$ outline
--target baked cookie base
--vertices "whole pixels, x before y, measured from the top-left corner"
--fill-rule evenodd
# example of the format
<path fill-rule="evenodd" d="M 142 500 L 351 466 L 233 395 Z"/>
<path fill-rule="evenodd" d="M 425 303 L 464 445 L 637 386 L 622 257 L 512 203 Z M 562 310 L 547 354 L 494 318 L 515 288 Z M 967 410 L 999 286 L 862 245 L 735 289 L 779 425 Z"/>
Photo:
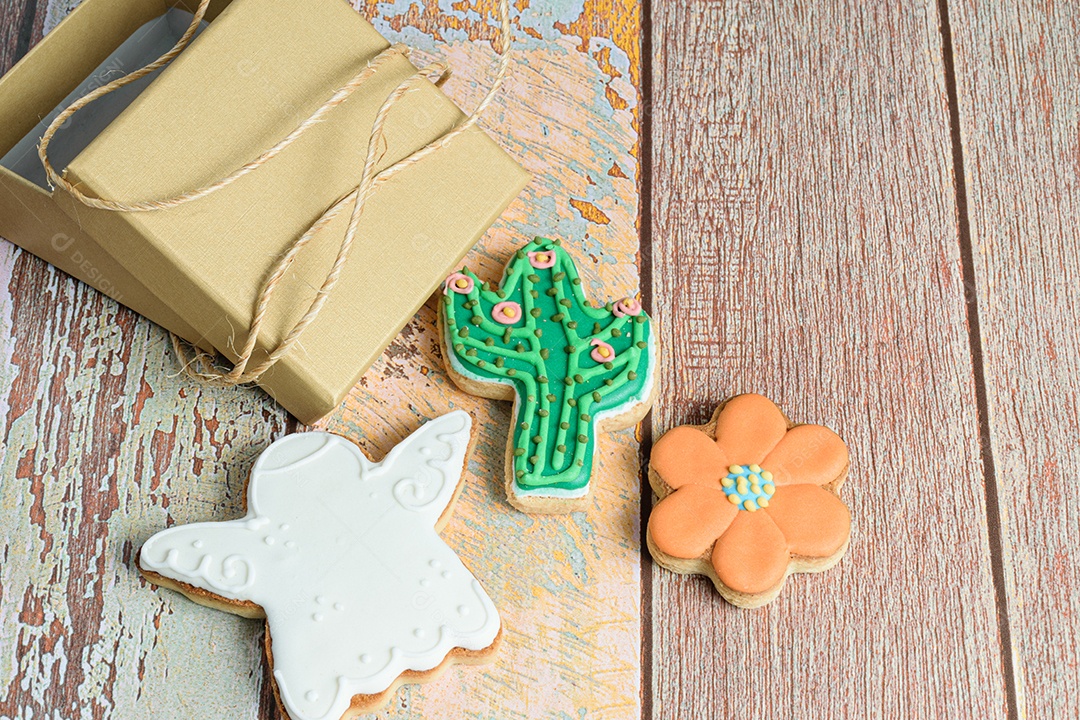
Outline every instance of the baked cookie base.
<path fill-rule="evenodd" d="M 825 558 L 815 558 L 792 555 L 789 559 L 787 570 L 778 583 L 764 592 L 752 594 L 740 592 L 725 585 L 715 572 L 711 560 L 715 542 L 699 557 L 688 559 L 671 556 L 661 551 L 655 546 L 650 526 L 646 530 L 646 544 L 655 562 L 666 569 L 679 574 L 707 576 L 724 599 L 731 604 L 743 608 L 756 608 L 768 604 L 780 594 L 787 580 L 792 574 L 822 572 L 835 566 L 844 557 L 850 542 L 850 535 L 836 552 Z M 658 501 L 673 493 L 674 489 L 667 485 L 650 464 L 648 471 L 649 482 Z M 709 423 L 693 427 L 704 432 L 710 437 L 715 438 L 718 417 L 730 398 L 716 409 Z M 850 462 L 837 478 L 821 487 L 837 495 L 848 476 Z M 799 425 L 783 414 L 789 430 Z"/>

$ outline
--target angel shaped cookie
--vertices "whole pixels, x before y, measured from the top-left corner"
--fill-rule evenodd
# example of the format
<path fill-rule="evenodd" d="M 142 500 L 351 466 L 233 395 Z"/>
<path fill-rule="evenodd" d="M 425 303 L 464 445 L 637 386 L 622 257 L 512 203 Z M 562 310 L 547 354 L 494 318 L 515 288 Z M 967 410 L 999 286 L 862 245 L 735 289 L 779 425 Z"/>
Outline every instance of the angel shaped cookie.
<path fill-rule="evenodd" d="M 427 423 L 375 464 L 347 439 L 321 431 L 289 435 L 266 448 L 252 470 L 247 493 L 247 516 L 237 520 L 177 526 L 157 533 L 142 546 L 138 563 L 149 581 L 178 591 L 199 604 L 267 621 L 266 650 L 280 706 L 291 720 L 337 720 L 372 711 L 387 702 L 401 683 L 430 681 L 451 663 L 480 663 L 491 657 L 502 635 L 497 610 L 477 580 L 439 536 L 459 490 L 471 437 L 471 416 L 458 410 Z"/>

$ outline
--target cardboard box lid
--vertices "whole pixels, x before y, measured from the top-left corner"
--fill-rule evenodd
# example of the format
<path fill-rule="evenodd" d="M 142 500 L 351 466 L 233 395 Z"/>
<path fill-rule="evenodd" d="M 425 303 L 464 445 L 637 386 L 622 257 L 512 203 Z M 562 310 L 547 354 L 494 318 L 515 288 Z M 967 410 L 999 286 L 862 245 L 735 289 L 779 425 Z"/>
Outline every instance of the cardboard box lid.
<path fill-rule="evenodd" d="M 209 27 L 116 121 L 69 165 L 69 178 L 98 196 L 131 200 L 168 197 L 218 179 L 276 143 L 389 44 L 347 4 L 338 0 L 234 0 Z M 58 193 L 58 201 L 112 255 L 226 356 L 243 342 L 257 294 L 272 263 L 326 208 L 358 184 L 373 119 L 390 91 L 416 70 L 404 57 L 394 56 L 363 87 L 278 157 L 221 192 L 177 208 L 141 213 L 93 211 Z M 309 423 L 333 409 L 455 265 L 528 181 L 528 174 L 486 135 L 474 129 L 381 186 L 366 207 L 349 265 L 322 312 L 289 354 L 259 382 L 299 419 Z M 259 346 L 274 347 L 307 309 L 339 249 L 349 213 L 343 213 L 310 244 L 277 288 Z M 388 116 L 384 167 L 446 132 L 464 115 L 432 84 L 423 81 Z"/>

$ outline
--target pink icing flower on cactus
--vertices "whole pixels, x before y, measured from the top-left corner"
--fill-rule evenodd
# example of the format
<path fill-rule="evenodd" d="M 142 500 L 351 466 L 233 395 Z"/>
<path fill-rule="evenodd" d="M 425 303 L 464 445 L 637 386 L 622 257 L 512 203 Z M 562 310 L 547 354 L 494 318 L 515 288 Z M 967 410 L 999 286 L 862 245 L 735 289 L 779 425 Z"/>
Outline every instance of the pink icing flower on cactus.
<path fill-rule="evenodd" d="M 599 339 L 593 339 L 590 343 L 593 347 L 591 354 L 592 359 L 599 363 L 611 362 L 615 356 L 614 348 L 609 344 Z"/>
<path fill-rule="evenodd" d="M 458 272 L 450 274 L 446 279 L 444 285 L 444 295 L 451 291 L 460 294 L 468 294 L 474 289 L 474 282 L 472 278 L 463 273 Z"/>
<path fill-rule="evenodd" d="M 512 301 L 505 301 L 495 305 L 492 311 L 492 317 L 496 322 L 506 325 L 511 325 L 519 321 L 522 316 L 521 306 L 517 303 Z"/>
<path fill-rule="evenodd" d="M 616 317 L 633 316 L 638 316 L 642 311 L 641 303 L 636 299 L 630 298 L 626 298 L 615 303 L 613 307 L 613 313 Z"/>
<path fill-rule="evenodd" d="M 527 253 L 532 267 L 540 269 L 547 269 L 554 266 L 556 259 L 555 251 L 536 251 Z"/>

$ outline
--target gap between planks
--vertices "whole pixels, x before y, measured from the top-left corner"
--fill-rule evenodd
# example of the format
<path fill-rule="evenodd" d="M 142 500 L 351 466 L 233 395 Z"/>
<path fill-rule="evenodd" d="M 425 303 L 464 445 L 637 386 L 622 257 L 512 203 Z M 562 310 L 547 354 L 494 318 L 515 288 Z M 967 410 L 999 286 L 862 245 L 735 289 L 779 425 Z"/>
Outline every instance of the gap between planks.
<path fill-rule="evenodd" d="M 41 38 L 35 31 L 37 10 L 37 0 L 27 0 L 23 10 L 23 15 L 21 24 L 19 28 L 12 65 L 17 62 L 28 52 L 32 42 Z"/>
<path fill-rule="evenodd" d="M 951 26 L 948 0 L 937 0 L 942 47 L 943 71 L 947 96 L 952 151 L 953 173 L 957 213 L 957 233 L 962 265 L 962 275 L 979 433 L 979 443 L 983 472 L 988 540 L 1000 638 L 1000 657 L 1005 684 L 1008 716 L 1009 720 L 1019 720 L 1019 713 L 1004 567 L 1000 504 L 991 436 L 976 277 L 968 209 L 968 201 Z"/>
<path fill-rule="evenodd" d="M 653 313 L 652 272 L 652 119 L 653 87 L 652 0 L 642 0 L 640 8 L 640 56 L 642 66 L 640 76 L 639 167 L 638 208 L 639 268 L 642 305 L 647 313 Z M 641 641 L 640 672 L 641 720 L 650 720 L 654 717 L 652 680 L 653 676 L 652 626 L 653 620 L 653 563 L 646 546 L 645 535 L 652 504 L 652 492 L 648 477 L 648 463 L 652 442 L 652 411 L 639 425 L 640 481 L 641 488 L 639 534 L 640 539 Z"/>

